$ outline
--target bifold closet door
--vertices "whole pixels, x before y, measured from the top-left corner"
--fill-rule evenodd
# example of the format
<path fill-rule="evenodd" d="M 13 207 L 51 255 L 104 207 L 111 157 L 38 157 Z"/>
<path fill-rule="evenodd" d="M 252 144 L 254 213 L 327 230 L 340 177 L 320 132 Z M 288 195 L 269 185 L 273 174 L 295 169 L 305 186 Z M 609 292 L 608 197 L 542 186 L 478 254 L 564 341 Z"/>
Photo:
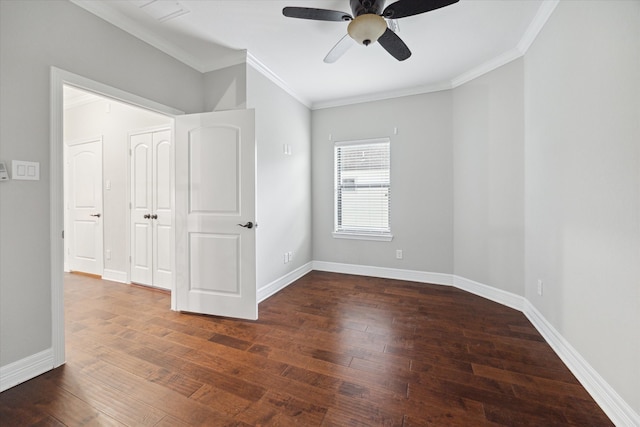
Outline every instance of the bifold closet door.
<path fill-rule="evenodd" d="M 131 135 L 130 140 L 131 171 L 131 282 L 167 289 L 170 289 L 172 276 L 171 261 L 172 211 L 171 182 L 171 130 L 158 131 Z"/>

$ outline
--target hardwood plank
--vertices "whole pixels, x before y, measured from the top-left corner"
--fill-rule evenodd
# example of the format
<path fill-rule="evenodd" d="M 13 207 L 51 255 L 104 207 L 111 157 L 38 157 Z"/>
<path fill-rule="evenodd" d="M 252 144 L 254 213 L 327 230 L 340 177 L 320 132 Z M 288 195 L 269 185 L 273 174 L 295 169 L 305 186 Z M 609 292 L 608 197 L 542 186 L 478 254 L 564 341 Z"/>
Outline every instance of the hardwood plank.
<path fill-rule="evenodd" d="M 313 271 L 259 305 L 260 318 L 257 322 L 173 312 L 169 311 L 170 295 L 143 287 L 126 285 L 78 275 L 65 275 L 66 365 L 0 394 L 0 418 L 2 425 L 20 425 L 233 426 L 493 426 L 611 426 L 610 421 L 522 313 L 451 287 Z"/>

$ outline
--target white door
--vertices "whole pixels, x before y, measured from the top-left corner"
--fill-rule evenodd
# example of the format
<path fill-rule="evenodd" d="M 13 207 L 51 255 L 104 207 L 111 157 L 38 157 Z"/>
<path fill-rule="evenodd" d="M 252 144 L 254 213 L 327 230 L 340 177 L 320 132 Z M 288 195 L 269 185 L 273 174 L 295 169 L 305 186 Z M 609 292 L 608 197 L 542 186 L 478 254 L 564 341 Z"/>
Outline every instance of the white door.
<path fill-rule="evenodd" d="M 171 260 L 172 212 L 171 181 L 171 130 L 163 130 L 131 135 L 130 140 L 131 168 L 131 281 L 136 283 L 170 289 L 172 272 Z"/>
<path fill-rule="evenodd" d="M 69 146 L 66 150 L 67 206 L 68 225 L 66 234 L 68 263 L 70 271 L 83 272 L 102 276 L 103 270 L 103 232 L 102 209 L 102 140 L 99 138 Z"/>
<path fill-rule="evenodd" d="M 153 282 L 152 249 L 152 224 L 151 220 L 152 206 L 152 193 L 150 184 L 152 180 L 152 154 L 153 146 L 151 133 L 130 136 L 131 174 L 131 208 L 130 212 L 131 238 L 131 281 L 137 283 L 151 286 Z"/>
<path fill-rule="evenodd" d="M 172 192 L 171 181 L 172 173 L 171 130 L 163 130 L 152 134 L 153 152 L 152 172 L 153 176 L 152 185 L 152 247 L 153 285 L 165 289 L 171 289 L 172 283 L 172 253 L 171 249 L 172 241 Z"/>
<path fill-rule="evenodd" d="M 257 320 L 255 227 L 255 173 L 256 167 L 255 118 L 253 109 L 228 111 L 180 116 L 176 118 L 175 136 L 176 244 L 176 295 L 175 306 L 176 310 Z"/>

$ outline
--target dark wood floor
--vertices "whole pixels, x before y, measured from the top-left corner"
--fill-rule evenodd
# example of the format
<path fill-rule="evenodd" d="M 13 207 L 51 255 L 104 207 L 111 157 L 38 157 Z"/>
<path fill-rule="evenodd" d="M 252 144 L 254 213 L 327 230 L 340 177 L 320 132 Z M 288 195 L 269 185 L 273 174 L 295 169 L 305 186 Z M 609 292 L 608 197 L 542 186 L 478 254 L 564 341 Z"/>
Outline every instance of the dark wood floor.
<path fill-rule="evenodd" d="M 451 287 L 317 272 L 311 273 L 260 305 L 260 321 L 250 322 L 170 312 L 170 298 L 167 293 L 75 275 L 66 277 L 65 289 L 67 365 L 0 394 L 0 424 L 4 426 L 44 425 L 209 426 L 247 425 L 356 426 L 553 426 L 557 425 L 610 426 L 609 420 L 521 313 Z"/>

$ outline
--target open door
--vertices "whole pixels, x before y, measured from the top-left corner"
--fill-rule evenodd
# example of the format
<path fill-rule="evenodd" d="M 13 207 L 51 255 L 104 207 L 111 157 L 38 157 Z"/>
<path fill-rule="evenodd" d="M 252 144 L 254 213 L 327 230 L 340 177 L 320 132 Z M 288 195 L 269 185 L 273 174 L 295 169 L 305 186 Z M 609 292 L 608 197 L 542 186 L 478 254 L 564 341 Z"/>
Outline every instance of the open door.
<path fill-rule="evenodd" d="M 253 110 L 235 110 L 229 111 L 178 116 L 175 122 L 175 162 L 176 280 L 175 310 L 256 320 L 257 316 L 255 221 L 255 173 L 256 169 L 255 116 Z"/>

